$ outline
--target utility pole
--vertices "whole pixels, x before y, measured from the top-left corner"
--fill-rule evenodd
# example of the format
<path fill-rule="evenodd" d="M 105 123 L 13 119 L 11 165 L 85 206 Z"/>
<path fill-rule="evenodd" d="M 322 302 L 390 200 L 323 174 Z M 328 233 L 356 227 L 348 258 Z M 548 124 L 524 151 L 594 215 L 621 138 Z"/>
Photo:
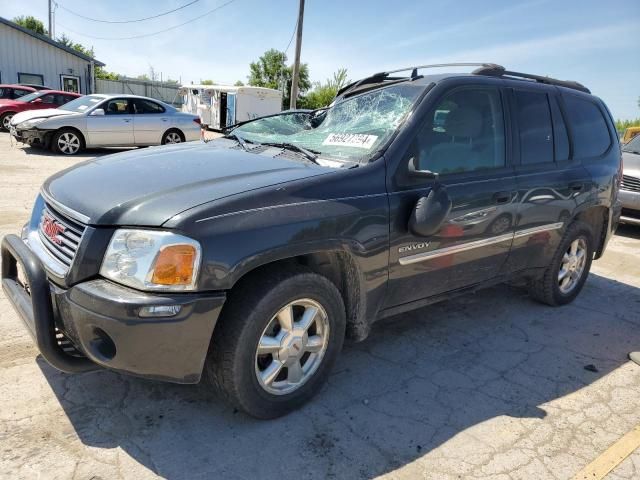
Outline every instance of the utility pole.
<path fill-rule="evenodd" d="M 302 35 L 304 11 L 305 0 L 300 0 L 298 21 L 297 25 L 296 44 L 295 57 L 293 69 L 290 104 L 290 108 L 295 110 L 297 101 L 299 76 L 300 70 L 300 59 Z"/>
<path fill-rule="evenodd" d="M 53 25 L 54 24 L 53 17 L 52 0 L 48 0 L 48 33 L 49 37 L 53 39 L 54 38 Z"/>

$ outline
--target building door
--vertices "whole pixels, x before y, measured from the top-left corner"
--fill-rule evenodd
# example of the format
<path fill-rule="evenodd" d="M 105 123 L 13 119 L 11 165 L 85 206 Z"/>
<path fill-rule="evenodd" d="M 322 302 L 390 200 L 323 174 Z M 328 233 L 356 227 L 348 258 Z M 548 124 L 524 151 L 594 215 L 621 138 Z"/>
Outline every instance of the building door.
<path fill-rule="evenodd" d="M 217 126 L 218 129 L 224 129 L 227 124 L 227 92 L 220 92 L 219 115 L 219 123 Z"/>
<path fill-rule="evenodd" d="M 61 87 L 63 91 L 75 93 L 80 93 L 80 77 L 71 75 L 61 75 Z"/>

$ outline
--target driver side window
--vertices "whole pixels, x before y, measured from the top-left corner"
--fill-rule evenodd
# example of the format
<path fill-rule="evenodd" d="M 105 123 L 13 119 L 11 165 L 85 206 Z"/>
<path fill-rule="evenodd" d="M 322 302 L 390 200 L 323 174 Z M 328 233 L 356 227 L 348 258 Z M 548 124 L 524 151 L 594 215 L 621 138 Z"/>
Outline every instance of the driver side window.
<path fill-rule="evenodd" d="M 417 135 L 413 147 L 414 163 L 418 169 L 441 174 L 451 174 L 505 167 L 505 133 L 502 103 L 499 90 L 491 87 L 463 87 L 455 90 L 444 96 L 427 116 L 427 120 Z"/>
<path fill-rule="evenodd" d="M 104 108 L 106 115 L 118 115 L 129 114 L 129 108 L 127 99 L 114 99 L 107 102 Z"/>

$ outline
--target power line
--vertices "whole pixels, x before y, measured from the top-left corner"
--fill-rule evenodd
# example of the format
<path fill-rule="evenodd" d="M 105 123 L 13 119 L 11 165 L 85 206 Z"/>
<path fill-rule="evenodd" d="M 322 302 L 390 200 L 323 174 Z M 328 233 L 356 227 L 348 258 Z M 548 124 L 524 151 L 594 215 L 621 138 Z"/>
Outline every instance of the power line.
<path fill-rule="evenodd" d="M 90 17 L 81 14 L 69 9 L 57 2 L 54 2 L 57 6 L 69 13 L 83 19 L 90 21 L 102 23 L 115 24 L 122 24 L 140 22 L 161 17 L 180 10 L 200 1 L 201 0 L 193 0 L 188 3 L 174 9 L 160 13 L 156 15 L 137 19 L 117 21 L 103 20 Z"/>
<path fill-rule="evenodd" d="M 126 37 L 103 37 L 88 35 L 87 34 L 75 31 L 63 25 L 58 22 L 58 25 L 72 33 L 88 38 L 100 40 L 128 40 L 148 37 L 164 33 L 178 28 L 203 18 L 208 15 L 232 3 L 237 0 L 230 0 L 210 10 L 199 16 L 177 25 L 154 32 Z"/>

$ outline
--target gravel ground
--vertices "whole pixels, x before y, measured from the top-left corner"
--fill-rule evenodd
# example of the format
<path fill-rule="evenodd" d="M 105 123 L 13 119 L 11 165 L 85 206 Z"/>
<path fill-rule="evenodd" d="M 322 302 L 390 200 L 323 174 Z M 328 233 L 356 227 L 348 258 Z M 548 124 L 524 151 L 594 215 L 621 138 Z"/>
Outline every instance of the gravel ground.
<path fill-rule="evenodd" d="M 0 477 L 15 479 L 141 479 L 163 477 L 173 479 L 333 478 L 534 479 L 569 479 L 640 422 L 640 367 L 626 360 L 628 351 L 640 348 L 640 228 L 621 227 L 603 259 L 595 263 L 584 291 L 573 305 L 555 309 L 534 303 L 518 288 L 501 286 L 426 308 L 377 325 L 367 342 L 346 346 L 329 383 L 316 400 L 299 411 L 277 421 L 257 421 L 236 412 L 200 386 L 180 386 L 136 379 L 105 371 L 65 376 L 44 363 L 4 295 L 0 293 L 0 454 Z M 29 216 L 31 205 L 43 180 L 57 171 L 114 150 L 90 151 L 72 160 L 35 149 L 11 146 L 8 135 L 0 132 L 0 235 L 18 232 Z M 640 453 L 638 449 L 606 477 L 615 480 L 640 478 Z"/>

